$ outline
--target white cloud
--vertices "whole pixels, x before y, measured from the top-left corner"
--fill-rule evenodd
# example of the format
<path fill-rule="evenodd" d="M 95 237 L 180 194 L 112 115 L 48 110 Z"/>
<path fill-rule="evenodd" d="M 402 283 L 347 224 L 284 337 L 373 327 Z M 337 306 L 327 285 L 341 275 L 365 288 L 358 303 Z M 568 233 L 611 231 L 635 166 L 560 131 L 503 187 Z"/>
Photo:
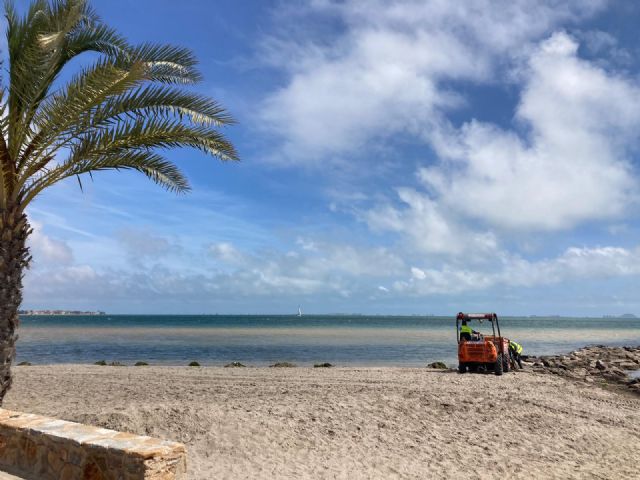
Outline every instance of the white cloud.
<path fill-rule="evenodd" d="M 30 247 L 34 266 L 38 267 L 53 264 L 60 264 L 64 265 L 72 263 L 73 259 L 73 254 L 71 248 L 63 241 L 49 237 L 43 233 L 43 226 L 38 222 L 31 221 L 33 231 L 28 240 L 28 246 Z"/>
<path fill-rule="evenodd" d="M 518 256 L 502 256 L 498 265 L 492 265 L 492 269 L 482 270 L 474 270 L 445 264 L 439 268 L 427 269 L 411 267 L 409 279 L 396 281 L 393 286 L 397 293 L 417 295 L 455 294 L 460 292 L 481 291 L 496 287 L 504 288 L 544 286 L 578 279 L 585 280 L 615 277 L 636 276 L 640 275 L 640 247 L 629 249 L 617 247 L 605 247 L 585 248 L 571 247 L 555 258 L 537 261 L 529 261 Z"/>
<path fill-rule="evenodd" d="M 628 154 L 636 145 L 637 132 L 640 128 L 640 88 L 634 82 L 607 72 L 576 57 L 577 43 L 565 33 L 557 33 L 544 42 L 532 56 L 526 73 L 526 83 L 516 115 L 527 129 L 526 136 L 475 120 L 465 124 L 460 130 L 444 132 L 435 146 L 444 162 L 434 167 L 422 169 L 420 175 L 426 187 L 435 194 L 439 203 L 458 212 L 503 228 L 514 229 L 568 229 L 582 222 L 619 217 L 634 198 L 637 187 Z"/>
<path fill-rule="evenodd" d="M 233 265 L 240 265 L 244 263 L 245 259 L 243 255 L 231 244 L 227 242 L 218 242 L 220 243 L 211 244 L 208 248 L 209 253 L 215 258 L 223 262 Z"/>
<path fill-rule="evenodd" d="M 208 250 L 214 259 L 225 262 L 224 268 L 214 264 L 208 269 L 202 268 L 206 261 L 202 259 L 197 267 L 187 265 L 169 266 L 158 263 L 138 264 L 131 268 L 95 269 L 88 265 L 73 265 L 30 271 L 25 279 L 25 304 L 77 306 L 80 301 L 99 307 L 120 302 L 143 302 L 152 306 L 156 301 L 193 302 L 207 302 L 212 299 L 253 298 L 271 299 L 301 295 L 326 295 L 332 297 L 344 297 L 376 291 L 380 281 L 402 273 L 405 268 L 403 261 L 385 248 L 356 248 L 352 246 L 307 240 L 290 252 L 265 252 L 253 253 L 240 250 L 228 243 L 211 244 Z M 315 245 L 314 251 L 304 248 L 310 243 Z"/>
<path fill-rule="evenodd" d="M 363 216 L 368 225 L 375 230 L 385 230 L 397 232 L 408 238 L 412 247 L 420 252 L 439 255 L 464 255 L 468 259 L 481 259 L 496 252 L 498 248 L 496 237 L 490 232 L 479 232 L 473 231 L 456 220 L 454 215 L 450 212 L 443 210 L 442 206 L 428 196 L 413 189 L 401 188 L 397 191 L 402 207 L 396 207 L 390 204 L 385 204 L 368 210 Z"/>
<path fill-rule="evenodd" d="M 533 6 L 526 0 L 459 2 L 437 0 L 425 1 L 406 0 L 393 2 L 380 0 L 367 2 L 311 1 L 307 10 L 315 22 L 323 14 L 345 26 L 344 32 L 334 32 L 333 38 L 324 35 L 322 43 L 309 38 L 269 41 L 265 56 L 289 71 L 288 83 L 269 97 L 261 109 L 260 118 L 269 130 L 279 135 L 283 142 L 279 159 L 291 162 L 327 162 L 328 156 L 354 152 L 363 146 L 370 152 L 374 147 L 399 132 L 418 132 L 429 126 L 439 112 L 460 104 L 464 100 L 445 85 L 448 80 L 494 81 L 498 65 L 520 55 L 530 41 L 538 39 L 559 23 L 579 20 L 592 14 L 604 5 L 603 1 L 538 2 Z M 297 11 L 296 31 L 301 20 Z"/>
<path fill-rule="evenodd" d="M 372 299 L 455 295 L 460 293 L 501 291 L 506 288 L 528 288 L 583 280 L 640 276 L 640 247 L 630 249 L 618 247 L 570 247 L 557 257 L 534 261 L 498 249 L 486 262 L 467 263 L 454 257 L 450 262 L 445 255 L 437 262 L 432 255 L 422 259 L 415 255 L 410 264 L 406 259 L 412 255 L 399 255 L 396 251 L 380 247 L 358 248 L 342 244 L 333 244 L 307 238 L 292 250 L 285 252 L 246 252 L 227 244 L 213 244 L 210 249 L 218 260 L 225 258 L 230 261 L 223 270 L 214 264 L 206 269 L 206 258 L 197 266 L 166 266 L 159 264 L 140 264 L 132 268 L 97 268 L 84 264 L 46 264 L 28 272 L 25 279 L 25 304 L 56 308 L 107 308 L 111 306 L 124 310 L 129 308 L 153 310 L 161 305 L 192 311 L 193 305 L 239 305 L 248 299 L 258 303 L 293 300 L 297 297 Z M 310 243 L 314 244 L 315 250 L 304 249 Z"/>
<path fill-rule="evenodd" d="M 412 277 L 418 280 L 424 280 L 426 277 L 426 273 L 422 270 L 416 267 L 411 267 L 411 271 Z"/>

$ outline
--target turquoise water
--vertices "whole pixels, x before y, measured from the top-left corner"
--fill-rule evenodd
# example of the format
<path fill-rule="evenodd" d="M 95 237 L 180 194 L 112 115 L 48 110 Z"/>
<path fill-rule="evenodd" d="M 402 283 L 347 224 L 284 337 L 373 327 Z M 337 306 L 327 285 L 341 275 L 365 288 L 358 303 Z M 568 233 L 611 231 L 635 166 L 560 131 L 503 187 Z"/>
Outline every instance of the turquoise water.
<path fill-rule="evenodd" d="M 302 365 L 324 362 L 346 366 L 422 366 L 431 361 L 444 361 L 452 365 L 456 363 L 456 337 L 454 317 L 385 316 L 226 316 L 166 316 L 113 315 L 109 316 L 45 316 L 23 317 L 19 331 L 17 361 L 27 361 L 38 364 L 69 363 L 92 363 L 99 360 L 133 363 L 137 361 L 167 365 L 184 365 L 193 360 L 205 365 L 223 365 L 232 361 L 239 361 L 247 365 L 263 366 L 279 361 L 290 361 Z M 500 322 L 502 334 L 523 344 L 526 354 L 553 354 L 566 352 L 590 344 L 615 345 L 640 345 L 640 319 L 582 318 L 522 318 L 504 317 Z M 491 333 L 486 324 L 473 327 L 485 333 Z"/>

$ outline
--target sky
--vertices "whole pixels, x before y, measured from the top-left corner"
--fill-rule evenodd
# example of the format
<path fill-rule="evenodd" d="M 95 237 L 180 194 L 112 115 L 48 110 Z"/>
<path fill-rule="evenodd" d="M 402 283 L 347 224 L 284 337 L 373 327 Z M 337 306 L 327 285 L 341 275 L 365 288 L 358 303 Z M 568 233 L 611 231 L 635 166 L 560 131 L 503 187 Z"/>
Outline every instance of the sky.
<path fill-rule="evenodd" d="M 167 155 L 188 175 L 193 192 L 176 197 L 136 173 L 100 173 L 84 180 L 82 193 L 74 180 L 54 186 L 27 210 L 34 229 L 30 242 L 34 261 L 26 276 L 23 308 L 100 309 L 111 313 L 190 314 L 296 313 L 299 305 L 305 313 L 440 314 L 479 310 L 515 315 L 591 315 L 640 313 L 640 148 L 640 51 L 637 37 L 640 3 L 597 0 L 485 0 L 453 2 L 445 0 L 292 1 L 112 0 L 92 2 L 104 20 L 134 42 L 170 43 L 190 47 L 198 56 L 204 79 L 195 89 L 220 101 L 239 122 L 223 130 L 240 151 L 240 163 L 222 163 L 193 150 L 173 150 Z"/>

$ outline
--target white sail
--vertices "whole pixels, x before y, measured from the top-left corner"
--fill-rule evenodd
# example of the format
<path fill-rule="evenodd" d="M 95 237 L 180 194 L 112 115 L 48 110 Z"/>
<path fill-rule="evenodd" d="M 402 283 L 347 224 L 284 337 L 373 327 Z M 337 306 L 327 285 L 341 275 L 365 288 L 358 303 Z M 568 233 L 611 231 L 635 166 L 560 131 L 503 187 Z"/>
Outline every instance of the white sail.
<path fill-rule="evenodd" d="M 302 315 L 302 311 L 300 305 L 298 308 L 298 317 L 301 317 Z"/>

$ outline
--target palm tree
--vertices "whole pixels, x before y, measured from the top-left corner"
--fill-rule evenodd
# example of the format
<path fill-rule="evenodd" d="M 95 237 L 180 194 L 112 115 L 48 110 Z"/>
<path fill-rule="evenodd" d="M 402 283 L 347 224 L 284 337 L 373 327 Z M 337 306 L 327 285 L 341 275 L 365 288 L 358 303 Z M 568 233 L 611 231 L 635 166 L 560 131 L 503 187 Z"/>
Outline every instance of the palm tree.
<path fill-rule="evenodd" d="M 82 189 L 81 175 L 104 170 L 137 170 L 169 191 L 184 192 L 189 191 L 189 184 L 178 168 L 157 151 L 175 147 L 193 147 L 222 160 L 238 160 L 234 146 L 216 129 L 233 122 L 225 109 L 212 99 L 186 90 L 184 86 L 200 80 L 195 58 L 189 50 L 174 46 L 147 44 L 132 46 L 113 29 L 103 23 L 86 0 L 33 0 L 22 17 L 10 0 L 5 5 L 9 62 L 8 79 L 0 88 L 0 405 L 11 384 L 11 363 L 15 356 L 16 330 L 19 320 L 18 311 L 22 298 L 22 277 L 31 260 L 26 242 L 31 231 L 25 209 L 45 189 L 65 179 L 76 177 Z M 92 52 L 90 65 L 82 67 L 70 80 L 63 82 L 59 76 L 69 62 L 85 52 Z"/>

